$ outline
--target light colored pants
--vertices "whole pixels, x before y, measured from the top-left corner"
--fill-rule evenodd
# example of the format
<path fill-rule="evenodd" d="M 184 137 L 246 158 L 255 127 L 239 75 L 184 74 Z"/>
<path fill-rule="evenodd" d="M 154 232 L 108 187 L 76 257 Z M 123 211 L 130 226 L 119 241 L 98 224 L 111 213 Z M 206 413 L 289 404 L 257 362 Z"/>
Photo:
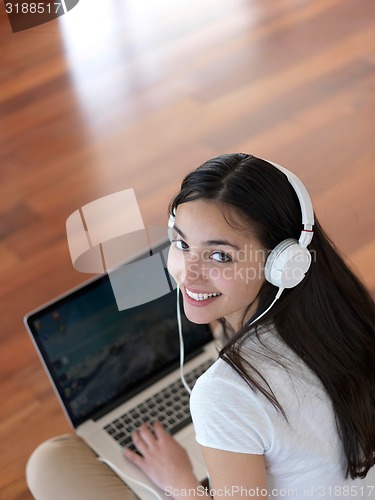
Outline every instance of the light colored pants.
<path fill-rule="evenodd" d="M 108 466 L 97 460 L 97 455 L 76 435 L 64 435 L 49 440 L 38 446 L 29 459 L 26 468 L 26 477 L 28 486 L 35 499 L 40 500 L 133 500 L 137 498 L 128 487 Z"/>

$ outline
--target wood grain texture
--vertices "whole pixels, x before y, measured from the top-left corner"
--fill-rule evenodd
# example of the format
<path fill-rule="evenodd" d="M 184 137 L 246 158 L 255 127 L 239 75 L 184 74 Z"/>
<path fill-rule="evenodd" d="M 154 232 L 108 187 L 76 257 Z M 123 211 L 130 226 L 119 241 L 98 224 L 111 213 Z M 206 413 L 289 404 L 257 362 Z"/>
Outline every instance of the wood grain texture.
<path fill-rule="evenodd" d="M 184 174 L 216 154 L 237 151 L 249 152 L 282 163 L 302 178 L 311 193 L 319 219 L 375 296 L 375 274 L 373 260 L 375 249 L 375 165 L 375 2 L 354 0 L 230 0 L 173 1 L 119 0 L 90 0 L 90 5 L 83 0 L 70 13 L 55 21 L 18 33 L 12 33 L 1 2 L 0 7 L 0 446 L 0 499 L 30 499 L 24 473 L 27 457 L 42 440 L 70 430 L 21 321 L 25 313 L 89 277 L 73 270 L 66 241 L 65 222 L 68 216 L 82 205 L 116 191 L 134 187 L 146 225 L 166 223 L 166 206 Z"/>

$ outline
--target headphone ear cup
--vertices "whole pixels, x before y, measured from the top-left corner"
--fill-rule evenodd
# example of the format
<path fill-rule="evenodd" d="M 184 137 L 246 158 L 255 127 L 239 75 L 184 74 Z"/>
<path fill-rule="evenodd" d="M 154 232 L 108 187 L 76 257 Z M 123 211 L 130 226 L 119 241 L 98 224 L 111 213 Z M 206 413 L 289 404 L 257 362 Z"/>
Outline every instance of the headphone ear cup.
<path fill-rule="evenodd" d="M 271 252 L 267 259 L 265 267 L 265 277 L 268 282 L 280 288 L 292 288 L 298 285 L 303 279 L 311 264 L 311 253 L 305 248 L 301 247 L 296 239 L 286 239 L 277 245 Z"/>

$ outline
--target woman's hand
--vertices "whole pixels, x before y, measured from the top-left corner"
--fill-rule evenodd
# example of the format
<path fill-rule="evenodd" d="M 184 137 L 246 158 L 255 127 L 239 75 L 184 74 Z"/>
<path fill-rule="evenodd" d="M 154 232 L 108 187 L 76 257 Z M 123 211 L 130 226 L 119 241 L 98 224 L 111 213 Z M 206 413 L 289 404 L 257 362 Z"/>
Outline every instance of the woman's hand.
<path fill-rule="evenodd" d="M 133 433 L 133 443 L 142 456 L 127 449 L 124 450 L 124 455 L 129 461 L 138 466 L 161 490 L 172 489 L 197 488 L 200 484 L 193 473 L 191 462 L 185 449 L 180 445 L 176 441 L 173 437 L 166 432 L 160 422 L 157 422 L 149 429 L 145 423 L 138 430 Z"/>

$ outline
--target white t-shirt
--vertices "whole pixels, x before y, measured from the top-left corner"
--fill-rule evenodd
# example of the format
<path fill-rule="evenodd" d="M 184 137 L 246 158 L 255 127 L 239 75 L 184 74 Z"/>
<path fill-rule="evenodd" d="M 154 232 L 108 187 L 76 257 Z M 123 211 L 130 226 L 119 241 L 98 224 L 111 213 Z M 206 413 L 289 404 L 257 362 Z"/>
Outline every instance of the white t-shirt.
<path fill-rule="evenodd" d="M 269 499 L 297 498 L 324 499 L 375 498 L 375 466 L 371 470 L 365 480 L 345 479 L 346 461 L 341 440 L 338 435 L 334 414 L 331 403 L 319 379 L 292 350 L 288 348 L 275 332 L 266 331 L 260 334 L 261 343 L 255 336 L 246 342 L 243 352 L 267 381 L 286 414 L 288 422 L 260 392 L 254 392 L 238 374 L 222 359 L 217 360 L 198 380 L 193 389 L 190 404 L 197 442 L 203 446 L 233 452 L 264 455 L 266 463 Z M 262 344 L 274 350 L 280 358 L 286 368 L 272 360 L 272 356 Z M 242 492 L 244 497 L 255 496 L 253 492 Z"/>

